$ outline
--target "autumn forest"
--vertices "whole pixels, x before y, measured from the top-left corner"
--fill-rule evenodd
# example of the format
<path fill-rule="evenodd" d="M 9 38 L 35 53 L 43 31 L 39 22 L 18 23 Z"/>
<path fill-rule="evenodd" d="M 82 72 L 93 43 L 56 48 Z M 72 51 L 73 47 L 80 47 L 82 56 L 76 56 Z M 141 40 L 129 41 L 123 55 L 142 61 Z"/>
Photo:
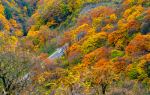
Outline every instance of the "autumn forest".
<path fill-rule="evenodd" d="M 0 95 L 150 95 L 150 0 L 0 0 Z"/>

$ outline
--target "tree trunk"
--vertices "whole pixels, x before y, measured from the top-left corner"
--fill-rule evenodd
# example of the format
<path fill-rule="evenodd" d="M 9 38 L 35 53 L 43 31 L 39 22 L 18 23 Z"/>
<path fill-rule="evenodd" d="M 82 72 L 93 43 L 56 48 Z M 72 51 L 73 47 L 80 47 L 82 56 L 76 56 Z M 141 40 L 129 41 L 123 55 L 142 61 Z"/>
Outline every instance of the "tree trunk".
<path fill-rule="evenodd" d="M 8 85 L 6 80 L 5 77 L 0 77 L 2 80 L 4 89 L 3 90 L 3 94 L 6 95 L 10 95 L 9 90 L 10 85 Z"/>
<path fill-rule="evenodd" d="M 102 89 L 102 93 L 105 95 L 107 85 L 108 84 L 104 83 L 102 84 L 101 85 Z"/>

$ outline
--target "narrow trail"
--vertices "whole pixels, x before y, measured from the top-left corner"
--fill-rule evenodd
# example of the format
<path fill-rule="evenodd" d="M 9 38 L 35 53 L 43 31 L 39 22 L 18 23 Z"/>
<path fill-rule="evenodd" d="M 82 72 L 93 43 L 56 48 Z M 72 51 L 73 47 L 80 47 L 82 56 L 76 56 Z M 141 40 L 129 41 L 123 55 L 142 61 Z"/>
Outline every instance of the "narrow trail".
<path fill-rule="evenodd" d="M 109 6 L 114 7 L 118 6 L 118 4 L 116 4 L 113 2 L 99 2 L 101 3 L 93 4 L 89 4 L 85 5 L 84 9 L 83 7 L 80 13 L 78 14 L 81 15 L 86 14 L 87 13 L 91 10 L 97 7 L 102 6 Z M 112 5 L 113 5 L 114 6 L 112 6 Z"/>

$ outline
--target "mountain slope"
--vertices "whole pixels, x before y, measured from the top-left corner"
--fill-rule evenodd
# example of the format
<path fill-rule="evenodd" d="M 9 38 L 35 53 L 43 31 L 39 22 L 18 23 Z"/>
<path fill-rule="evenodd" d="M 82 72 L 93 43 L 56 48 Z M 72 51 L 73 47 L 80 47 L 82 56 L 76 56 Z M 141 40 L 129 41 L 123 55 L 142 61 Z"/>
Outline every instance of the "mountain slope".
<path fill-rule="evenodd" d="M 0 65 L 0 94 L 6 94 L 35 95 L 150 95 L 150 0 L 1 0 L 0 5 Z"/>

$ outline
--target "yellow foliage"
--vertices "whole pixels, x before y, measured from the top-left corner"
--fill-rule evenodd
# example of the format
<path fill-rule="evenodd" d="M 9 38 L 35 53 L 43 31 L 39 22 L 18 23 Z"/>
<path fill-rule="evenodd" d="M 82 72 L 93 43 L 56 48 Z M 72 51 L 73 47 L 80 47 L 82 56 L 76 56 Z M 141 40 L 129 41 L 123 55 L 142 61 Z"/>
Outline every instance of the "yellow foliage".
<path fill-rule="evenodd" d="M 129 21 L 135 19 L 137 17 L 143 12 L 144 8 L 140 5 L 136 6 L 134 6 L 128 9 L 127 8 L 123 14 L 123 17 L 127 19 L 127 21 Z"/>
<path fill-rule="evenodd" d="M 15 32 L 15 36 L 20 37 L 24 36 L 23 35 L 23 32 L 18 30 L 16 31 Z"/>
<path fill-rule="evenodd" d="M 96 49 L 105 45 L 107 40 L 108 34 L 105 32 L 101 32 L 97 34 L 95 34 L 91 36 L 86 40 L 84 41 L 81 47 L 84 53 L 89 53 L 91 51 Z"/>
<path fill-rule="evenodd" d="M 91 35 L 95 33 L 94 29 L 92 29 L 88 24 L 84 24 L 78 27 L 74 30 L 71 31 L 71 37 L 73 41 L 76 41 L 76 39 L 79 33 L 83 32 L 87 35 Z"/>
<path fill-rule="evenodd" d="M 95 29 L 101 25 L 101 20 L 102 22 L 103 17 L 99 17 L 97 18 L 93 18 L 93 20 L 92 25 L 94 29 L 95 27 Z"/>
<path fill-rule="evenodd" d="M 70 0 L 68 5 L 69 7 L 69 9 L 71 12 L 75 10 L 73 9 L 76 9 L 81 6 L 84 2 L 84 0 Z"/>
<path fill-rule="evenodd" d="M 144 68 L 145 70 L 144 66 L 145 67 L 146 60 L 141 60 L 139 64 L 137 66 L 137 70 L 139 74 L 144 74 L 145 73 Z"/>
<path fill-rule="evenodd" d="M 107 24 L 106 26 L 102 28 L 102 31 L 108 31 L 114 28 L 115 27 L 111 24 Z"/>
<path fill-rule="evenodd" d="M 50 20 L 47 24 L 48 27 L 52 25 L 57 24 L 55 21 L 56 20 L 51 19 L 53 20 Z"/>
<path fill-rule="evenodd" d="M 0 44 L 1 42 L 0 52 L 2 52 L 6 50 L 9 51 L 15 51 L 16 45 L 17 47 L 18 39 L 14 36 L 10 36 L 6 34 L 5 34 L 2 32 L 0 32 Z"/>
<path fill-rule="evenodd" d="M 149 70 L 150 64 L 149 65 L 150 58 L 150 54 L 148 54 L 144 56 L 140 59 L 138 66 L 137 64 L 137 70 L 139 74 L 140 74 L 139 79 L 147 78 L 149 74 L 149 72 L 150 68 Z"/>
<path fill-rule="evenodd" d="M 46 71 L 46 72 L 41 73 L 43 74 L 38 75 L 38 76 L 37 80 L 39 84 L 43 83 L 46 79 L 48 77 L 52 74 L 51 73 Z"/>
<path fill-rule="evenodd" d="M 37 37 L 38 35 L 38 31 L 29 31 L 27 36 L 30 37 Z"/>
<path fill-rule="evenodd" d="M 37 31 L 38 29 L 39 28 L 35 25 L 32 25 L 29 31 Z"/>
<path fill-rule="evenodd" d="M 10 30 L 10 26 L 8 25 L 10 25 L 7 19 L 1 14 L 0 15 L 0 22 L 4 25 L 4 29 L 2 30 L 6 30 L 9 31 Z"/>
<path fill-rule="evenodd" d="M 14 28 L 17 28 L 18 26 L 17 22 L 15 21 L 17 20 L 11 19 L 9 21 Z"/>
<path fill-rule="evenodd" d="M 127 30 L 126 29 L 125 26 L 126 28 L 126 20 L 124 19 L 120 19 L 122 20 L 119 20 L 117 24 L 118 24 L 118 28 L 123 31 Z"/>
<path fill-rule="evenodd" d="M 3 14 L 4 12 L 4 8 L 2 4 L 0 4 L 0 14 Z"/>
<path fill-rule="evenodd" d="M 116 21 L 117 19 L 117 18 L 116 14 L 112 14 L 111 16 L 110 14 L 110 18 L 112 21 Z"/>
<path fill-rule="evenodd" d="M 82 31 L 89 32 L 87 31 L 91 28 L 90 27 L 88 24 L 84 24 L 80 26 L 74 31 L 75 35 L 76 33 L 80 33 Z"/>
<path fill-rule="evenodd" d="M 123 15 L 124 18 L 128 17 L 131 13 L 133 11 L 130 9 L 126 9 Z"/>

